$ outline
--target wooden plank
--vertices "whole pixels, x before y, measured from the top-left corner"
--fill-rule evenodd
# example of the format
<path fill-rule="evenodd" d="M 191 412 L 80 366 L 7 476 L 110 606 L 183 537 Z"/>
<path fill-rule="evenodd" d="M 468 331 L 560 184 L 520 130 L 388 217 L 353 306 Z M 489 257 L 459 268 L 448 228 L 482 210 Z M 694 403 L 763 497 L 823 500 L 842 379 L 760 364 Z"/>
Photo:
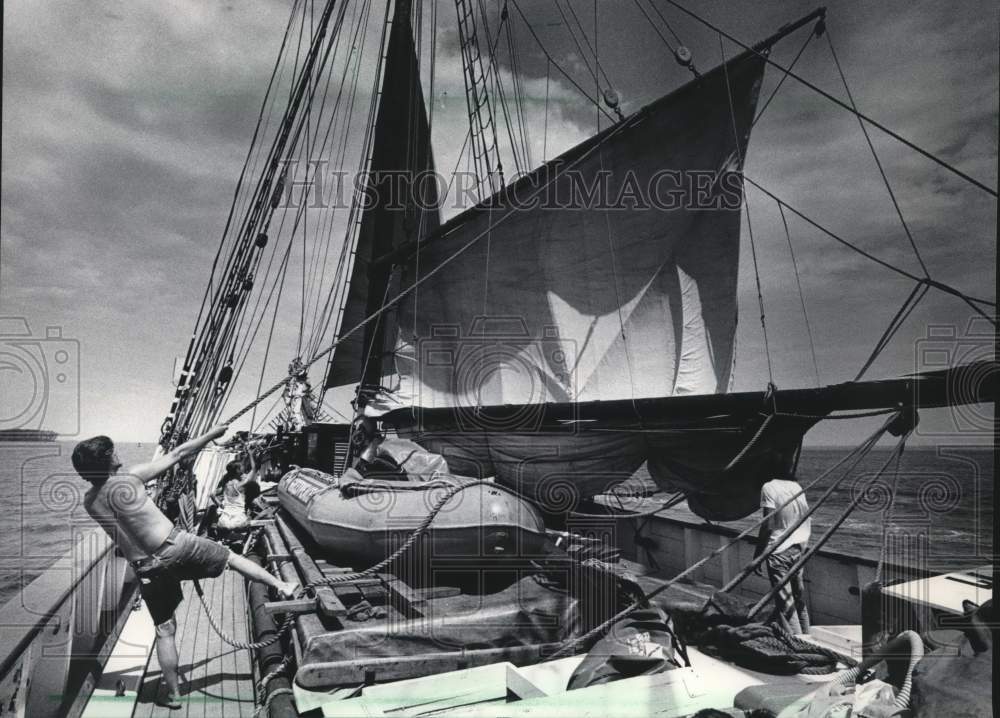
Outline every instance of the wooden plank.
<path fill-rule="evenodd" d="M 192 584 L 185 584 L 185 601 L 178 613 L 178 628 L 176 636 L 182 680 L 181 711 L 171 711 L 154 703 L 160 692 L 160 669 L 155 654 L 148 664 L 134 717 L 139 718 L 204 718 L 253 716 L 255 707 L 251 659 L 247 651 L 234 648 L 223 641 L 211 627 Z M 246 641 L 249 634 L 246 620 L 247 610 L 242 576 L 227 570 L 222 576 L 201 582 L 205 597 L 222 629 L 237 641 Z"/>
<path fill-rule="evenodd" d="M 304 579 L 307 583 L 314 583 L 324 580 L 324 575 L 317 566 L 294 534 L 290 526 L 279 517 L 276 522 L 278 532 L 283 539 Z M 320 611 L 325 617 L 343 620 L 347 612 L 346 608 L 334 592 L 329 586 L 315 588 L 316 603 Z"/>

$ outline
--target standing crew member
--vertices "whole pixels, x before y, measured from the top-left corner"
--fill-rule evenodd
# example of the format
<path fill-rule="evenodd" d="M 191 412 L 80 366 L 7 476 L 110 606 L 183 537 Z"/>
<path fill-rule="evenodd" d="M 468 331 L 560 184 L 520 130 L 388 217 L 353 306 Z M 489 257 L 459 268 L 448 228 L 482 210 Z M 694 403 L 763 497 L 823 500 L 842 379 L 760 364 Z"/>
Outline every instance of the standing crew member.
<path fill-rule="evenodd" d="M 797 481 L 792 479 L 773 479 L 763 484 L 761 491 L 761 507 L 765 520 L 761 527 L 754 556 L 755 560 L 767 548 L 777 547 L 765 559 L 769 579 L 772 587 L 780 583 L 803 553 L 811 535 L 811 518 L 806 518 L 804 522 L 792 532 L 787 532 L 809 509 L 805 495 Z M 808 633 L 810 626 L 808 611 L 805 601 L 803 571 L 799 570 L 782 588 L 774 598 L 774 611 L 772 620 L 794 634 Z M 795 496 L 788 505 L 777 509 Z M 756 572 L 761 573 L 758 565 Z"/>
<path fill-rule="evenodd" d="M 145 484 L 225 433 L 227 427 L 219 426 L 202 436 L 181 445 L 148 463 L 140 464 L 124 472 L 112 440 L 104 435 L 79 442 L 72 453 L 72 464 L 81 477 L 93 485 L 84 496 L 83 505 L 90 516 L 101 526 L 132 565 L 140 579 L 140 592 L 154 621 L 157 636 L 156 649 L 168 695 L 163 705 L 179 710 L 178 661 L 175 639 L 176 623 L 173 613 L 183 598 L 180 581 L 217 577 L 228 567 L 250 579 L 272 586 L 285 598 L 293 597 L 297 583 L 282 582 L 258 565 L 219 544 L 191 534 L 172 524 L 146 493 Z"/>

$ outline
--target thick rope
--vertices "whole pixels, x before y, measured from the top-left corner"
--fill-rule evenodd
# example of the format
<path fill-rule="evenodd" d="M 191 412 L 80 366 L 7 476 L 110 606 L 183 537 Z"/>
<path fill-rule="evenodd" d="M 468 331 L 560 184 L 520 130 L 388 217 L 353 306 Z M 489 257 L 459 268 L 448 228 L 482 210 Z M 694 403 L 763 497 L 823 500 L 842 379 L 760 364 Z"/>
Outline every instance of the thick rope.
<path fill-rule="evenodd" d="M 250 650 L 258 650 L 273 644 L 282 638 L 294 625 L 295 615 L 290 613 L 285 619 L 277 632 L 267 639 L 255 642 L 246 642 L 237 640 L 224 631 L 218 622 L 206 600 L 200 582 L 196 579 L 194 584 L 197 595 L 204 609 L 210 625 L 215 632 L 225 643 L 236 648 Z"/>
<path fill-rule="evenodd" d="M 454 485 L 437 501 L 429 513 L 401 546 L 384 560 L 360 572 L 339 574 L 306 584 L 299 590 L 303 593 L 321 587 L 357 580 L 377 573 L 394 562 L 413 547 L 417 541 L 426 531 L 437 515 L 452 498 L 463 490 L 485 484 L 495 485 L 491 481 L 480 480 L 470 483 Z M 295 614 L 289 614 L 277 632 L 266 640 L 255 642 L 246 642 L 238 641 L 225 632 L 218 623 L 205 598 L 199 581 L 194 580 L 197 595 L 204 608 L 210 625 L 223 641 L 236 648 L 251 650 L 257 650 L 272 645 L 294 626 Z"/>
<path fill-rule="evenodd" d="M 281 695 L 294 695 L 292 688 L 280 688 L 270 694 L 264 704 L 257 708 L 254 714 L 254 718 L 259 718 L 265 710 L 269 710 L 271 704 L 275 698 Z"/>
<path fill-rule="evenodd" d="M 205 597 L 200 583 L 196 578 L 193 583 L 200 602 L 204 609 L 210 625 L 219 637 L 226 643 L 236 648 L 250 650 L 258 650 L 270 646 L 282 638 L 294 625 L 295 614 L 288 614 L 277 632 L 267 639 L 255 642 L 238 641 L 223 630 L 212 611 Z M 244 556 L 252 547 L 264 529 L 258 529 L 248 536 L 243 551 Z"/>
<path fill-rule="evenodd" d="M 258 686 L 258 703 L 260 703 L 262 708 L 270 703 L 267 698 L 267 688 L 271 681 L 285 674 L 292 661 L 292 655 L 285 655 L 279 663 L 277 667 L 262 677 Z"/>
<path fill-rule="evenodd" d="M 707 646 L 713 646 L 722 657 L 735 661 L 742 665 L 753 668 L 754 653 L 764 662 L 771 656 L 782 656 L 805 664 L 796 671 L 800 674 L 813 675 L 824 675 L 836 672 L 838 663 L 857 664 L 854 660 L 829 649 L 804 640 L 775 625 L 749 624 L 744 626 L 720 627 L 714 633 L 711 629 L 706 637 Z M 767 631 L 769 635 L 760 635 L 763 629 Z M 757 670 L 767 670 L 759 666 Z"/>

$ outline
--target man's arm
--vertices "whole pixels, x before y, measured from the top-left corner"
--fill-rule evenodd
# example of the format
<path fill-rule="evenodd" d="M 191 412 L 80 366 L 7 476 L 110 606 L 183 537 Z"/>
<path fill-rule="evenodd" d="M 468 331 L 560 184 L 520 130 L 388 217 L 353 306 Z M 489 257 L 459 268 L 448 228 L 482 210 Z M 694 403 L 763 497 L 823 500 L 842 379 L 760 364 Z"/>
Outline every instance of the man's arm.
<path fill-rule="evenodd" d="M 147 463 L 138 465 L 130 469 L 129 473 L 141 481 L 145 482 L 163 473 L 187 457 L 196 453 L 213 440 L 225 434 L 227 430 L 227 426 L 217 426 L 205 434 L 182 444 L 161 456 Z"/>
<path fill-rule="evenodd" d="M 240 484 L 242 486 L 256 479 L 258 472 L 258 468 L 254 456 L 253 447 L 247 446 L 247 452 L 251 468 L 250 471 L 243 475 Z"/>
<path fill-rule="evenodd" d="M 770 516 L 773 512 L 772 508 L 762 507 L 762 513 L 764 520 L 758 534 L 755 550 L 752 558 L 755 560 L 761 555 L 768 544 L 772 534 Z M 761 575 L 761 568 L 759 564 L 755 569 L 755 573 Z"/>

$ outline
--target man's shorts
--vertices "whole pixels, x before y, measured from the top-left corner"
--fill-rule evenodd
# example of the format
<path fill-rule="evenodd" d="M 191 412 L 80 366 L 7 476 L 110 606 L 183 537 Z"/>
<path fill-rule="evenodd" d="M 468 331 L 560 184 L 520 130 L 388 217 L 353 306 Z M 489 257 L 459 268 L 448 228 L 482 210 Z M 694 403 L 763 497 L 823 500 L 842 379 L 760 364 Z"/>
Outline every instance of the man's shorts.
<path fill-rule="evenodd" d="M 227 547 L 215 542 L 189 533 L 176 526 L 161 546 L 153 552 L 147 564 L 151 571 L 164 570 L 178 580 L 188 580 L 201 579 L 219 576 L 225 569 L 229 561 L 230 551 Z"/>
<path fill-rule="evenodd" d="M 155 624 L 159 624 L 169 619 L 183 598 L 180 581 L 206 578 L 219 576 L 227 566 L 230 554 L 229 549 L 215 542 L 193 535 L 176 526 L 161 546 L 155 550 L 149 558 L 133 564 L 140 579 L 140 592 L 149 609 Z"/>
<path fill-rule="evenodd" d="M 140 594 L 148 609 L 155 625 L 158 626 L 170 620 L 183 598 L 182 588 L 178 580 L 165 571 L 154 571 L 150 572 L 142 569 L 136 569 L 140 579 Z"/>

